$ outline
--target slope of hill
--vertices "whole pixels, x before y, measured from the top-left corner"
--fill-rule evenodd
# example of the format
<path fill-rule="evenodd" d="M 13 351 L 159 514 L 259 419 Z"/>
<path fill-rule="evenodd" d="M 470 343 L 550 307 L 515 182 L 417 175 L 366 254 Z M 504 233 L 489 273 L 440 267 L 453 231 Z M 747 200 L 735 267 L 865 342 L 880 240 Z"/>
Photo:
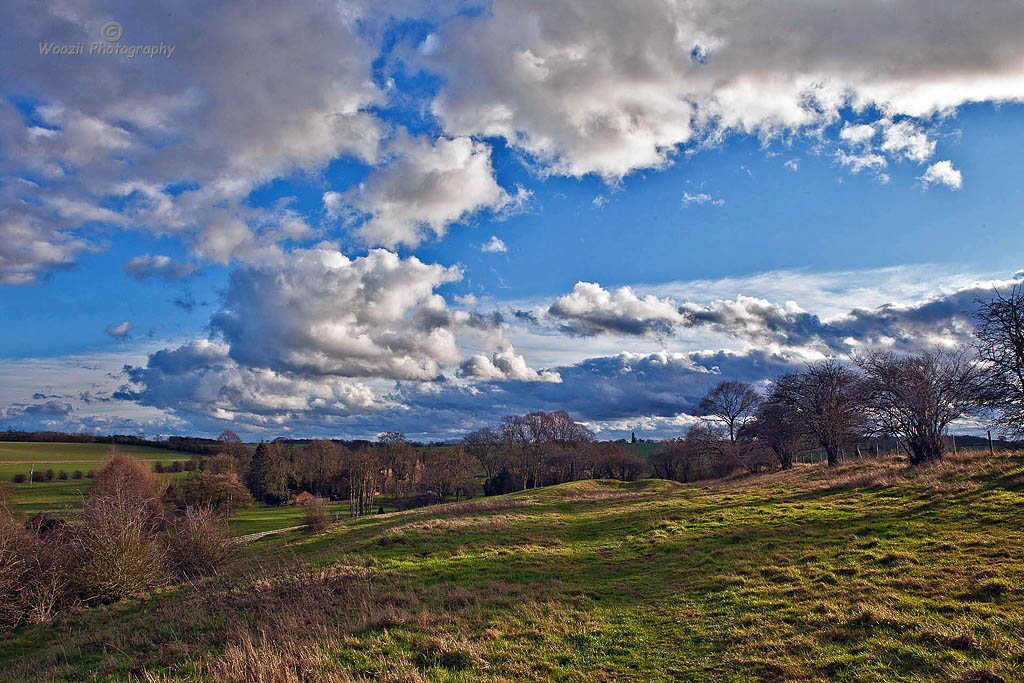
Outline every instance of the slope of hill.
<path fill-rule="evenodd" d="M 314 537 L 295 533 L 256 542 L 221 576 L 157 592 L 139 600 L 80 611 L 52 624 L 25 627 L 0 641 L 0 678 L 15 680 L 83 677 L 244 681 L 465 680 L 952 680 L 975 681 L 1024 680 L 1024 452 L 988 456 L 971 453 L 916 472 L 892 462 L 865 459 L 828 471 L 819 466 L 698 486 L 651 480 L 632 483 L 589 481 L 498 497 L 343 522 Z"/>

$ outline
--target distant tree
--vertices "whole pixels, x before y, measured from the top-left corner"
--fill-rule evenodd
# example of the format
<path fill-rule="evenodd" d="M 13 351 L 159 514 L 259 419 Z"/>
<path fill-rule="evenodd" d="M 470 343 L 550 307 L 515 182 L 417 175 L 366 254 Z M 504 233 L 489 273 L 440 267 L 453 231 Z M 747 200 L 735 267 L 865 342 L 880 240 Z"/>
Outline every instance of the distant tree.
<path fill-rule="evenodd" d="M 52 481 L 55 477 L 55 473 L 53 469 L 47 469 L 45 473 L 45 480 L 48 481 Z"/>
<path fill-rule="evenodd" d="M 352 516 L 359 516 L 370 514 L 382 467 L 380 457 L 376 448 L 365 446 L 352 451 L 346 451 L 343 467 L 347 473 L 349 488 L 350 512 Z"/>
<path fill-rule="evenodd" d="M 226 453 L 220 453 L 203 460 L 201 470 L 206 473 L 211 474 L 218 475 L 237 474 L 235 470 L 235 459 Z"/>
<path fill-rule="evenodd" d="M 510 465 L 511 449 L 503 440 L 501 432 L 488 427 L 469 433 L 463 440 L 463 444 L 466 449 L 480 464 L 484 471 L 485 477 L 484 486 Z"/>
<path fill-rule="evenodd" d="M 378 446 L 384 478 L 381 487 L 384 493 L 392 497 L 399 508 L 403 507 L 403 500 L 413 493 L 419 471 L 419 462 L 416 451 L 401 432 L 385 432 L 378 436 Z"/>
<path fill-rule="evenodd" d="M 230 430 L 223 430 L 217 438 L 217 441 L 224 443 L 235 444 L 242 443 L 242 439 L 234 432 Z"/>
<path fill-rule="evenodd" d="M 60 480 L 68 480 L 68 475 L 67 471 L 63 470 L 59 470 L 57 474 L 57 478 Z"/>
<path fill-rule="evenodd" d="M 698 414 L 719 422 L 725 427 L 731 442 L 735 442 L 738 429 L 752 417 L 761 398 L 751 385 L 742 382 L 730 381 L 722 381 L 708 391 L 698 406 Z"/>
<path fill-rule="evenodd" d="M 840 450 L 862 438 L 868 429 L 863 386 L 857 373 L 833 359 L 828 359 L 809 366 L 805 371 L 778 378 L 773 387 L 773 399 L 790 411 L 805 434 L 811 437 L 825 450 L 829 467 L 838 465 Z"/>
<path fill-rule="evenodd" d="M 204 507 L 209 508 L 224 516 L 230 516 L 235 510 L 252 507 L 254 500 L 248 489 L 242 485 L 233 473 L 222 474 L 202 473 L 197 472 L 187 477 L 169 489 L 165 497 L 167 501 L 179 508 L 196 507 Z"/>
<path fill-rule="evenodd" d="M 260 442 L 253 456 L 247 476 L 246 485 L 254 498 L 272 504 L 277 504 L 287 499 L 286 478 L 282 453 L 278 444 L 269 445 L 264 442 Z"/>
<path fill-rule="evenodd" d="M 72 474 L 72 479 L 77 480 L 79 480 L 83 478 L 83 474 L 81 470 L 75 470 Z"/>
<path fill-rule="evenodd" d="M 653 476 L 660 479 L 676 480 L 680 476 L 686 456 L 686 450 L 684 442 L 678 438 L 664 443 L 649 455 L 647 459 L 647 464 Z M 679 481 L 686 481 L 685 477 Z"/>
<path fill-rule="evenodd" d="M 975 330 L 977 356 L 982 361 L 988 392 L 984 402 L 998 410 L 998 423 L 1007 435 L 1016 438 L 1024 438 L 1024 285 L 1017 283 L 1005 297 L 996 290 L 994 299 L 979 302 L 980 307 L 976 315 L 977 323 Z"/>
<path fill-rule="evenodd" d="M 950 351 L 933 351 L 903 356 L 890 352 L 875 352 L 856 360 L 865 375 L 866 407 L 877 429 L 882 432 L 900 437 L 907 450 L 911 464 L 918 465 L 942 458 L 945 446 L 944 432 L 950 423 L 978 411 L 987 397 L 986 377 L 982 368 L 970 361 L 964 348 Z"/>
<path fill-rule="evenodd" d="M 493 477 L 488 480 L 485 485 L 485 495 L 489 496 L 507 494 L 519 490 L 522 486 L 517 477 L 508 468 L 503 468 Z"/>
<path fill-rule="evenodd" d="M 163 462 L 159 461 L 154 464 L 154 471 L 157 473 L 164 473 L 165 469 Z"/>
<path fill-rule="evenodd" d="M 795 454 L 807 446 L 807 431 L 800 419 L 800 413 L 787 404 L 787 398 L 795 388 L 789 385 L 801 381 L 799 374 L 791 373 L 779 377 L 771 384 L 766 397 L 755 412 L 755 419 L 741 430 L 741 435 L 750 441 L 754 451 L 765 449 L 772 453 L 783 470 L 792 469 Z"/>
<path fill-rule="evenodd" d="M 179 473 L 185 470 L 182 462 L 177 460 L 172 462 L 170 468 L 169 466 L 169 471 L 173 473 Z"/>
<path fill-rule="evenodd" d="M 27 476 L 23 473 L 19 473 L 12 476 L 12 481 L 17 484 L 23 483 L 27 480 Z"/>
<path fill-rule="evenodd" d="M 428 448 L 424 454 L 424 484 L 444 500 L 453 495 L 457 501 L 462 497 L 469 497 L 476 486 L 475 474 L 478 463 L 461 445 Z"/>

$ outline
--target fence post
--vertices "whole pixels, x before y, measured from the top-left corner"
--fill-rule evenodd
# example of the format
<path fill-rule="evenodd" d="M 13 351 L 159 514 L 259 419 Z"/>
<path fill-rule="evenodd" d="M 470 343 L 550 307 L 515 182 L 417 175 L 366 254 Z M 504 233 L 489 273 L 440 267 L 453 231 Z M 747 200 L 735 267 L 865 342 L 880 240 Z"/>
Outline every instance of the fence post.
<path fill-rule="evenodd" d="M 989 449 L 990 453 L 990 456 L 994 457 L 994 451 L 992 438 L 990 429 L 987 432 Z"/>
<path fill-rule="evenodd" d="M 957 449 L 955 437 L 955 434 L 952 434 L 951 437 L 952 443 L 952 447 L 954 455 L 955 457 L 957 454 Z"/>

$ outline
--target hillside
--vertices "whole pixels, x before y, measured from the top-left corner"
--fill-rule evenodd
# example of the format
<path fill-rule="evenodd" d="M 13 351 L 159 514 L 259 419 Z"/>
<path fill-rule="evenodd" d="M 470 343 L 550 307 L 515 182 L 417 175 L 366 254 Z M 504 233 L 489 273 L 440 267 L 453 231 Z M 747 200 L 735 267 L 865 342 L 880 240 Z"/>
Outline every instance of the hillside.
<path fill-rule="evenodd" d="M 792 471 L 691 486 L 656 480 L 635 482 L 587 481 L 504 496 L 343 522 L 316 536 L 292 533 L 251 544 L 225 573 L 191 585 L 169 588 L 137 601 L 80 611 L 54 624 L 25 627 L 0 641 L 0 678 L 14 680 L 142 677 L 151 680 L 589 680 L 923 680 L 1008 681 L 1024 679 L 1024 452 L 988 456 L 972 452 L 917 472 L 890 461 L 863 459 L 829 471 L 820 466 L 799 466 Z"/>

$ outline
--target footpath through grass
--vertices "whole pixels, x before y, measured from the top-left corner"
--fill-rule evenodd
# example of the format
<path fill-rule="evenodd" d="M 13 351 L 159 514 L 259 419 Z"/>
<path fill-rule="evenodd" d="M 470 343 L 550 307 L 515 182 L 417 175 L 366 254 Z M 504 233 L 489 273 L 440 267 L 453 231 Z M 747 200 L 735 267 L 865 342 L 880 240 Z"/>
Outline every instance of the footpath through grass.
<path fill-rule="evenodd" d="M 28 626 L 0 641 L 0 679 L 147 678 L 151 680 L 621 681 L 625 680 L 1024 681 L 1024 453 L 996 455 L 968 454 L 916 472 L 889 461 L 861 460 L 831 471 L 819 466 L 698 486 L 663 482 L 582 482 L 512 495 L 345 521 L 316 536 L 292 533 L 247 549 L 222 576 L 164 590 L 140 600 L 78 612 L 50 625 Z"/>

